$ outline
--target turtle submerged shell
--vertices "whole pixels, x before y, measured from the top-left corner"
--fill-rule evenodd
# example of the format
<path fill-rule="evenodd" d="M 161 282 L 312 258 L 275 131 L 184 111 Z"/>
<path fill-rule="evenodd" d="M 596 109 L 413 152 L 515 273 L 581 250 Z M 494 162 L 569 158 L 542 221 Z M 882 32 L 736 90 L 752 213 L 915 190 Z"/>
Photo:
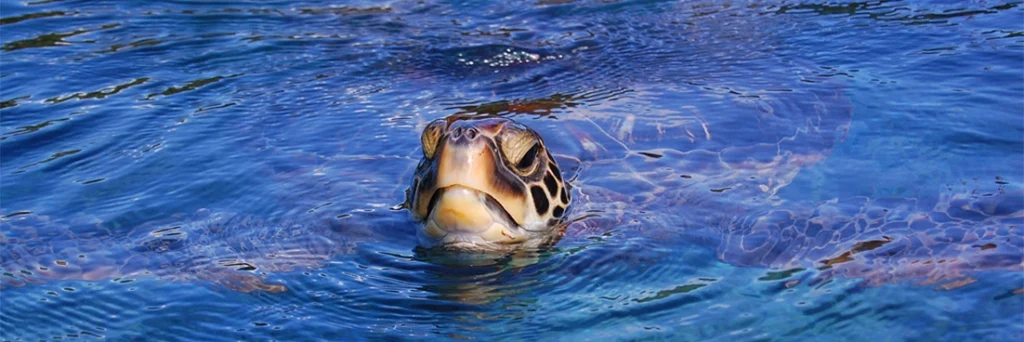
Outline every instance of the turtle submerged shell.
<path fill-rule="evenodd" d="M 576 203 L 568 215 L 573 222 L 565 231 L 568 238 L 598 236 L 613 233 L 684 242 L 694 248 L 713 247 L 719 259 L 730 264 L 785 270 L 818 269 L 824 277 L 840 276 L 859 277 L 876 284 L 910 279 L 948 289 L 972 283 L 971 272 L 994 269 L 1021 270 L 1020 251 L 1024 244 L 1019 227 L 1024 223 L 1024 208 L 1019 191 L 977 184 L 949 189 L 936 199 L 880 198 L 837 198 L 821 201 L 794 200 L 783 192 L 802 171 L 826 159 L 835 145 L 844 140 L 852 120 L 853 106 L 835 83 L 824 83 L 815 88 L 781 94 L 767 92 L 755 93 L 723 106 L 719 98 L 690 97 L 681 115 L 614 113 L 572 107 L 586 100 L 586 96 L 557 96 L 532 102 L 503 102 L 460 108 L 465 112 L 480 115 L 508 115 L 553 128 L 546 131 L 549 144 L 567 173 Z M 529 120 L 530 116 L 546 117 L 559 108 L 572 108 L 551 121 Z M 729 115 L 701 112 L 696 109 L 719 107 L 730 111 Z"/>

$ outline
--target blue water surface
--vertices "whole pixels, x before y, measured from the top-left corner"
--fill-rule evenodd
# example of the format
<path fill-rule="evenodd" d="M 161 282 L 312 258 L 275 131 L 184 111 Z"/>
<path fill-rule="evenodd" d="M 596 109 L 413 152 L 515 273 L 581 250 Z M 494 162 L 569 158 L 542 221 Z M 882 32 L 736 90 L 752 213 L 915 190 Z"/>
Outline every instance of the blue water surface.
<path fill-rule="evenodd" d="M 1024 337 L 1024 13 L 1021 1 L 730 2 L 722 1 L 347 1 L 123 1 L 1 0 L 0 10 L 0 340 L 411 340 L 415 339 L 554 340 L 1021 341 Z M 402 205 L 420 156 L 420 131 L 429 121 L 457 113 L 506 116 L 539 130 L 573 186 L 572 226 L 552 249 L 452 264 L 450 257 L 416 247 L 416 223 Z"/>

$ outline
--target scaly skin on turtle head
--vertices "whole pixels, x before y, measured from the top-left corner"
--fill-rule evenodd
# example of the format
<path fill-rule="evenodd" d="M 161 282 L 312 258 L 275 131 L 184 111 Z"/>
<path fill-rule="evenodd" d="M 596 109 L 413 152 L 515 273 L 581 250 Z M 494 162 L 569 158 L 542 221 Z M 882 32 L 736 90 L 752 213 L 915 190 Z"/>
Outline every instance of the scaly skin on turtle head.
<path fill-rule="evenodd" d="M 455 115 L 436 120 L 427 125 L 421 136 L 423 158 L 418 165 L 408 201 L 413 216 L 423 224 L 417 234 L 422 247 L 438 247 L 454 250 L 507 250 L 525 246 L 539 246 L 551 243 L 559 235 L 562 219 L 570 202 L 570 195 L 559 169 L 539 134 L 530 128 L 506 118 L 474 118 L 467 116 Z"/>

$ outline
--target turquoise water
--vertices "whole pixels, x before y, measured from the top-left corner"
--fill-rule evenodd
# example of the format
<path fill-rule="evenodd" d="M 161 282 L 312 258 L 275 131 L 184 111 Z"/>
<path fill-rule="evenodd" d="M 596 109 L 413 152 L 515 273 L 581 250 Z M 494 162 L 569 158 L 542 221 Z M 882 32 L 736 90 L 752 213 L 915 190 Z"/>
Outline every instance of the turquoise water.
<path fill-rule="evenodd" d="M 501 340 L 719 340 L 1018 341 L 1024 338 L 1024 118 L 1024 13 L 1020 2 L 936 1 L 805 3 L 608 1 L 472 2 L 394 1 L 390 2 L 32 1 L 0 1 L 0 320 L 0 340 L 358 340 L 431 338 Z M 416 246 L 416 224 L 401 205 L 420 156 L 419 131 L 432 119 L 463 112 L 509 116 L 541 132 L 573 187 L 572 224 L 553 249 L 458 265 Z"/>

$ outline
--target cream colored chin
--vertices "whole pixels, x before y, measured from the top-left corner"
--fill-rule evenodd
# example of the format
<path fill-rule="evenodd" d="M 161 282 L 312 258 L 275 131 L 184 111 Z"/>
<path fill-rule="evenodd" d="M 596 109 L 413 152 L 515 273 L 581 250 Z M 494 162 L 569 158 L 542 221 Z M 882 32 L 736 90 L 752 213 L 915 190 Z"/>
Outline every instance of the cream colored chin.
<path fill-rule="evenodd" d="M 434 207 L 425 223 L 422 232 L 429 245 L 448 245 L 455 244 L 464 245 L 496 243 L 501 244 L 518 243 L 527 240 L 523 231 L 517 227 L 512 227 L 502 219 L 503 213 L 495 213 L 488 208 L 486 195 L 471 189 L 458 186 L 454 186 L 445 192 Z"/>

